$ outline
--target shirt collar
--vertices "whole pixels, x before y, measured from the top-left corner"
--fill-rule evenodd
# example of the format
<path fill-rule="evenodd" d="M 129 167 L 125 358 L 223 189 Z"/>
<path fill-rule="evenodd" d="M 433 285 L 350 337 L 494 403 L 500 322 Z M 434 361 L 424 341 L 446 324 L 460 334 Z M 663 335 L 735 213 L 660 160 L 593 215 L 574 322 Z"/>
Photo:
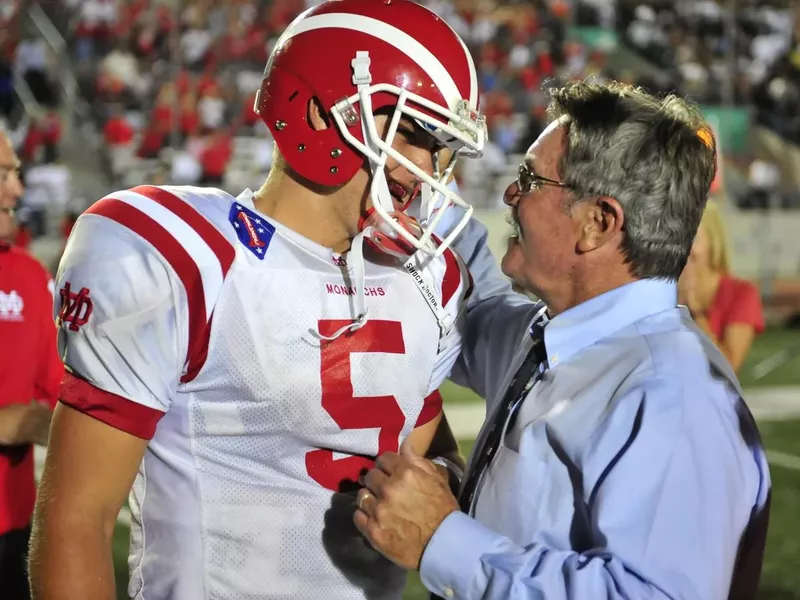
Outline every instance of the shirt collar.
<path fill-rule="evenodd" d="M 644 318 L 677 306 L 677 282 L 653 279 L 641 279 L 614 289 L 580 304 L 546 321 L 544 329 L 544 337 L 550 369 L 567 360 L 578 352 L 615 332 Z"/>

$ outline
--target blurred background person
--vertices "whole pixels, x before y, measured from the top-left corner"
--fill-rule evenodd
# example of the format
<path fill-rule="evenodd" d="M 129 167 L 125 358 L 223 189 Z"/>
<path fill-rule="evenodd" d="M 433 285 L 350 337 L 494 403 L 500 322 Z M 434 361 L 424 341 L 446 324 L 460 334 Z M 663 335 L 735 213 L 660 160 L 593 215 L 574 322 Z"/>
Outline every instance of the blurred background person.
<path fill-rule="evenodd" d="M 55 404 L 63 370 L 56 348 L 56 332 L 52 317 L 52 280 L 42 265 L 25 251 L 9 243 L 15 233 L 14 212 L 23 190 L 19 175 L 19 161 L 6 135 L 0 131 L 0 364 L 2 368 L 0 375 L 0 596 L 5 600 L 29 600 L 26 560 L 35 495 L 33 444 L 46 445 L 52 411 Z"/>
<path fill-rule="evenodd" d="M 694 242 L 690 256 L 679 282 L 679 302 L 688 308 L 697 324 L 709 335 L 737 372 L 745 359 L 756 336 L 764 331 L 764 317 L 759 290 L 749 281 L 735 277 L 730 272 L 730 252 L 722 215 L 717 203 L 709 199 Z"/>

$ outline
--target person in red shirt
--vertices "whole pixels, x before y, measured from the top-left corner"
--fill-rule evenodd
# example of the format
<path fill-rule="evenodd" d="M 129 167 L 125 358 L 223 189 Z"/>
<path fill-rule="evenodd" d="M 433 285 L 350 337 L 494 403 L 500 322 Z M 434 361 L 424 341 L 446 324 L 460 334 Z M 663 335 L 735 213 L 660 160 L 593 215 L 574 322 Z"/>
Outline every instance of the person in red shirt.
<path fill-rule="evenodd" d="M 713 200 L 709 200 L 701 221 L 688 262 L 679 281 L 679 302 L 687 306 L 698 326 L 708 334 L 726 357 L 734 370 L 738 371 L 745 359 L 756 336 L 764 331 L 764 316 L 759 289 L 749 281 L 737 278 L 730 274 L 729 250 L 722 216 L 719 208 Z"/>
<path fill-rule="evenodd" d="M 52 411 L 55 405 L 63 369 L 56 347 L 56 331 L 52 316 L 53 299 L 51 278 L 42 265 L 25 251 L 8 243 L 14 234 L 14 209 L 23 190 L 18 174 L 19 162 L 6 135 L 0 133 L 0 363 L 2 367 L 0 378 L 0 583 L 0 596 L 5 600 L 29 600 L 26 561 L 35 496 L 33 444 L 46 445 Z"/>
<path fill-rule="evenodd" d="M 226 130 L 219 130 L 209 136 L 208 144 L 202 154 L 200 160 L 202 166 L 203 172 L 200 185 L 213 186 L 221 186 L 223 182 L 228 163 L 232 154 L 232 141 L 230 136 Z"/>

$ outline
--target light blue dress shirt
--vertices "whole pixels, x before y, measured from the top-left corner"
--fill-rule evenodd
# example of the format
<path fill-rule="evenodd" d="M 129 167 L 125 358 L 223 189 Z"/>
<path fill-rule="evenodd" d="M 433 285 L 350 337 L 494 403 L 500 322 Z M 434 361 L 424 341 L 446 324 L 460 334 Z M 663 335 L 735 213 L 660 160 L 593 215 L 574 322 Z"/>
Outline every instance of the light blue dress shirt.
<path fill-rule="evenodd" d="M 678 308 L 675 282 L 641 280 L 613 290 L 554 317 L 543 330 L 550 368 L 527 396 L 479 487 L 470 515 L 458 512 L 448 516 L 431 539 L 421 560 L 421 578 L 428 589 L 442 597 L 466 599 L 579 599 L 622 598 L 726 600 L 740 539 L 750 520 L 764 507 L 770 487 L 768 465 L 734 377 L 714 346 L 695 329 L 685 309 Z M 468 262 L 477 257 L 479 274 L 473 272 L 476 293 L 467 316 L 467 345 L 451 378 L 487 398 L 487 413 L 490 417 L 531 345 L 528 330 L 537 308 L 526 298 L 509 292 L 496 266 L 487 263 L 488 250 L 481 247 L 482 225 L 474 221 L 456 246 Z"/>

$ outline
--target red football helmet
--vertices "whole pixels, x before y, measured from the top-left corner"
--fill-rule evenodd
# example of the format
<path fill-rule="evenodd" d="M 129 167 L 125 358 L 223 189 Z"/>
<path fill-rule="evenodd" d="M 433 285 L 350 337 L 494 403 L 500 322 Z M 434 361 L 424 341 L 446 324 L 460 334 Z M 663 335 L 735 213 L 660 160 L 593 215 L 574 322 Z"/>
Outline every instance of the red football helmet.
<path fill-rule="evenodd" d="M 371 198 L 383 232 L 412 247 L 439 256 L 471 218 L 472 207 L 446 186 L 458 156 L 481 157 L 486 139 L 485 119 L 478 113 L 478 83 L 474 62 L 460 37 L 432 11 L 409 0 L 329 0 L 302 13 L 281 36 L 267 64 L 262 85 L 255 102 L 255 110 L 266 123 L 287 163 L 301 176 L 320 185 L 335 186 L 349 181 L 368 159 L 372 175 Z M 400 118 L 405 114 L 454 152 L 447 165 L 438 165 L 432 178 L 391 147 Z M 411 227 L 396 217 L 384 170 L 390 156 L 430 188 L 431 193 L 423 194 L 419 227 Z M 452 204 L 466 208 L 464 216 L 442 243 L 432 243 L 432 230 Z M 335 125 L 317 132 L 307 122 L 308 102 L 316 96 Z M 394 109 L 385 139 L 381 139 L 375 125 L 374 112 L 387 107 Z"/>

